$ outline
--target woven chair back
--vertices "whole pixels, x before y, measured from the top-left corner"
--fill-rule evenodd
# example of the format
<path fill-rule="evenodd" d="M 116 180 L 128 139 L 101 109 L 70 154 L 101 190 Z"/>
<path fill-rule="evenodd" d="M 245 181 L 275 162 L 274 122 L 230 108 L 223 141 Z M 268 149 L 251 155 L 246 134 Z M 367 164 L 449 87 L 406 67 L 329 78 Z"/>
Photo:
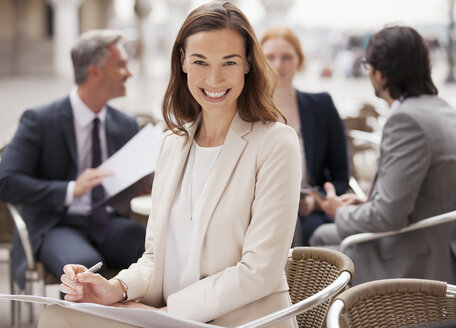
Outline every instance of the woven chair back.
<path fill-rule="evenodd" d="M 325 249 L 310 247 L 299 247 L 293 249 L 293 256 L 287 261 L 286 268 L 286 275 L 290 290 L 290 294 L 293 305 L 294 304 L 317 293 L 328 286 L 338 278 L 341 271 L 345 270 L 353 273 L 353 265 L 346 255 L 339 252 Z M 297 316 L 298 324 L 300 328 L 318 328 L 323 327 L 326 316 L 331 300 L 329 300 L 316 307 Z"/>
<path fill-rule="evenodd" d="M 437 281 L 416 279 L 389 279 L 371 282 L 353 287 L 339 296 L 345 302 L 345 309 L 342 314 L 340 322 L 341 327 L 360 328 L 372 327 L 385 328 L 412 327 L 423 327 L 447 320 L 456 320 L 456 298 L 446 296 L 446 283 Z"/>

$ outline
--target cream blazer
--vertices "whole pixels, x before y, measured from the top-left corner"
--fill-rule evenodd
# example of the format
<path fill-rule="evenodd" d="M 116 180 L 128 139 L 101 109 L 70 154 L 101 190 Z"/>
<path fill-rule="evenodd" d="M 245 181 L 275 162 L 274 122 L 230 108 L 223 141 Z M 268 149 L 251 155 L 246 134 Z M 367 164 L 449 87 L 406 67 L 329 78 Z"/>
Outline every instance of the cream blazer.
<path fill-rule="evenodd" d="M 170 314 L 201 322 L 208 322 L 222 326 L 235 326 L 291 305 L 284 269 L 295 227 L 299 202 L 301 171 L 298 137 L 293 129 L 281 123 L 244 122 L 237 113 L 232 121 L 221 152 L 206 186 L 210 191 L 201 196 L 204 207 L 200 217 L 200 230 L 197 238 L 200 255 L 200 280 L 163 300 L 162 290 L 165 241 L 168 217 L 178 183 L 182 173 L 198 123 L 188 127 L 189 138 L 169 133 L 164 137 L 157 164 L 152 193 L 152 210 L 148 222 L 144 255 L 137 262 L 119 273 L 118 277 L 128 285 L 128 300 L 137 300 L 156 307 L 167 306 Z M 296 320 L 286 320 L 276 327 L 296 327 Z"/>

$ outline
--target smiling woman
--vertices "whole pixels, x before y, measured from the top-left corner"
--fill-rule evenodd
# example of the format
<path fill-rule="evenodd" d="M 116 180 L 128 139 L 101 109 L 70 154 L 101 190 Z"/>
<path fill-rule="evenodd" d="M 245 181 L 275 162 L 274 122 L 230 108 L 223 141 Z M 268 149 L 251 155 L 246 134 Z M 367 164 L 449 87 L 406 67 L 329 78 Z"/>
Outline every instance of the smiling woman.
<path fill-rule="evenodd" d="M 187 74 L 188 87 L 193 97 L 202 108 L 203 118 L 197 141 L 202 146 L 217 146 L 223 144 L 225 136 L 221 135 L 217 140 L 208 140 L 210 132 L 206 129 L 221 127 L 228 128 L 237 110 L 237 100 L 244 87 L 244 75 L 248 73 L 249 68 L 246 56 L 243 37 L 237 32 L 230 29 L 217 30 L 197 33 L 188 37 L 186 43 L 186 50 L 182 49 L 182 71 Z M 217 43 L 217 47 L 212 46 Z"/>
<path fill-rule="evenodd" d="M 263 54 L 250 24 L 242 12 L 229 2 L 211 2 L 196 9 L 190 13 L 179 32 L 173 48 L 170 80 L 163 102 L 163 115 L 170 130 L 164 137 L 157 164 L 152 193 L 152 206 L 146 238 L 146 251 L 137 263 L 110 280 L 89 272 L 81 265 L 68 265 L 64 267 L 61 289 L 68 300 L 165 311 L 182 318 L 224 326 L 236 326 L 291 305 L 284 269 L 293 235 L 298 209 L 301 176 L 298 138 L 294 130 L 277 121 L 283 117 L 272 100 L 274 76 Z M 65 322 L 66 326 L 74 327 L 94 321 L 93 317 L 52 307 L 44 311 L 40 319 L 40 327 L 58 327 Z M 107 320 L 102 322 L 97 318 L 97 327 L 126 327 Z M 278 323 L 275 327 L 297 327 L 295 318 Z M 77 275 L 78 283 L 70 284 Z"/>

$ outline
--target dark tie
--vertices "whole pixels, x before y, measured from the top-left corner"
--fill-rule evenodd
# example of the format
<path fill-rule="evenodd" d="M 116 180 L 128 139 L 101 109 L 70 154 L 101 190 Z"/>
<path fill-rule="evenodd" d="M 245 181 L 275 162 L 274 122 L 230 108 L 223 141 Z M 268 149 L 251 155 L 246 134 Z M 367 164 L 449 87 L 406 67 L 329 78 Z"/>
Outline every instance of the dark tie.
<path fill-rule="evenodd" d="M 109 225 L 109 216 L 104 205 L 100 204 L 105 198 L 105 192 L 102 185 L 98 185 L 92 189 L 91 194 L 92 207 L 91 220 L 91 237 L 95 243 L 99 244 L 103 243 L 107 236 Z M 101 147 L 99 135 L 99 130 L 100 120 L 96 117 L 93 122 L 92 139 L 92 167 L 95 168 L 99 166 L 102 162 L 101 151 Z"/>

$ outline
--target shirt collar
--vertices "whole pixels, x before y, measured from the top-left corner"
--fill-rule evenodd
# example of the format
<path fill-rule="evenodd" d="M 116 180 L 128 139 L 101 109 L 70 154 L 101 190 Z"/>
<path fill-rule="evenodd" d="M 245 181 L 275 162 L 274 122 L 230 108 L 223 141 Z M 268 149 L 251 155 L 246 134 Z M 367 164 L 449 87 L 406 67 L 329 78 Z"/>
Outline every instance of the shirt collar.
<path fill-rule="evenodd" d="M 397 99 L 395 100 L 394 100 L 390 108 L 391 110 L 391 112 L 393 112 L 401 105 L 401 101 Z"/>
<path fill-rule="evenodd" d="M 72 108 L 74 120 L 79 127 L 84 128 L 90 125 L 97 116 L 102 124 L 105 123 L 107 107 L 103 106 L 102 110 L 96 115 L 83 101 L 78 94 L 78 89 L 75 85 L 71 90 L 69 95 L 70 101 Z"/>

